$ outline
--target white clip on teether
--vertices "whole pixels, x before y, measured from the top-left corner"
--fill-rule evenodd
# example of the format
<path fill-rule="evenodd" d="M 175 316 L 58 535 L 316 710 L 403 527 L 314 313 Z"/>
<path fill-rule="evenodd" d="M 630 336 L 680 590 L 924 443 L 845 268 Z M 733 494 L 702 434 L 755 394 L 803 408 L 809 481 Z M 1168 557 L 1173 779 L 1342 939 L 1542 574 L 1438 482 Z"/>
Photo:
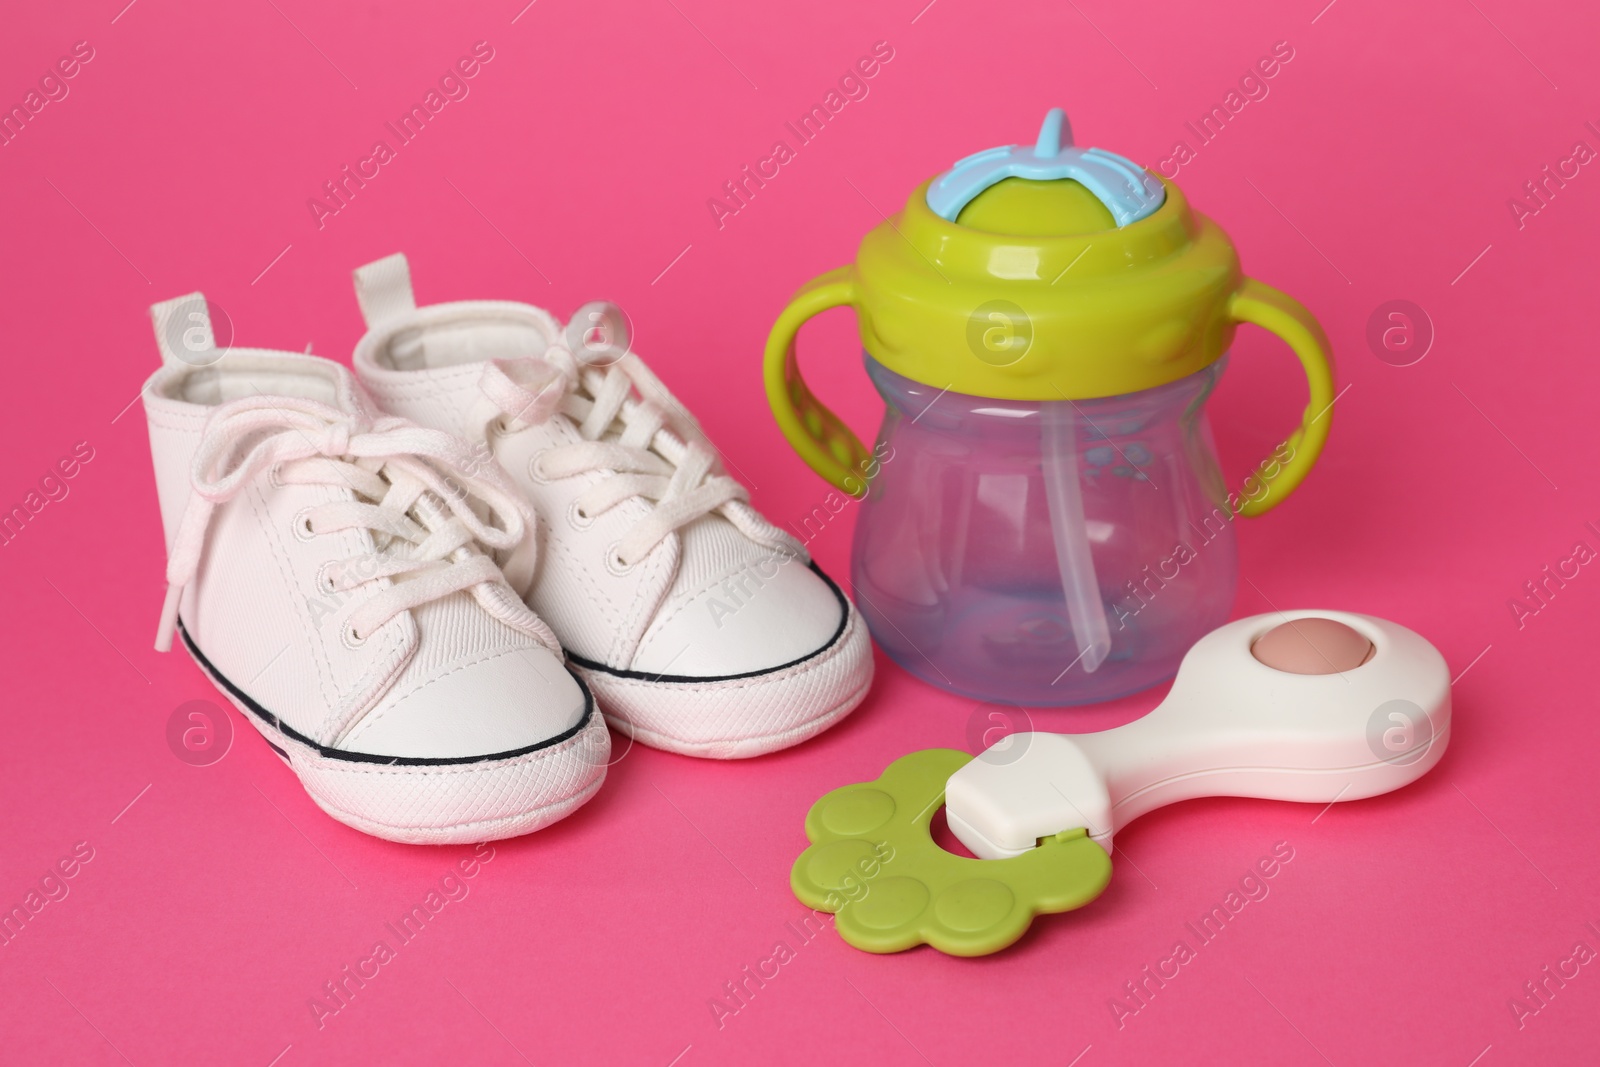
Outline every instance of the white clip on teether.
<path fill-rule="evenodd" d="M 973 854 L 985 859 L 1013 858 L 1033 848 L 1041 838 L 1082 826 L 1109 854 L 1115 830 L 1156 807 L 1201 796 L 1237 796 L 1319 803 L 1367 798 L 1410 784 L 1437 763 L 1449 742 L 1450 676 L 1442 655 L 1419 634 L 1386 620 L 1344 612 L 1300 611 L 1256 616 L 1225 625 L 1202 638 L 1184 657 L 1168 697 L 1145 717 L 1109 731 L 1072 735 L 1038 732 L 1011 735 L 950 776 L 946 794 L 948 825 Z"/>

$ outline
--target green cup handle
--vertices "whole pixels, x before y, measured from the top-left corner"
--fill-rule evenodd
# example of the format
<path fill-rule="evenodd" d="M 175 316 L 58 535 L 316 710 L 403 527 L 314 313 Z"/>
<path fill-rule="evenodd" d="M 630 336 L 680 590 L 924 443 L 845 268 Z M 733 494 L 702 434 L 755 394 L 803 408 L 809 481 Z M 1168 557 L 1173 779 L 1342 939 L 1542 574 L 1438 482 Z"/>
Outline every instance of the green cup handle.
<path fill-rule="evenodd" d="M 795 337 L 803 323 L 822 311 L 839 306 L 857 306 L 855 285 L 851 268 L 845 266 L 822 275 L 803 286 L 780 315 L 769 336 L 764 354 L 764 379 L 768 401 L 785 438 L 808 465 L 830 483 L 855 497 L 866 495 L 868 470 L 872 469 L 872 455 L 855 433 L 813 395 L 802 378 L 794 350 Z"/>
<path fill-rule="evenodd" d="M 1302 482 L 1320 455 L 1331 425 L 1334 389 L 1331 347 L 1322 328 L 1308 310 L 1290 296 L 1253 279 L 1245 278 L 1230 300 L 1227 313 L 1234 322 L 1258 325 L 1284 340 L 1300 360 L 1308 382 L 1310 396 L 1299 426 L 1275 452 L 1260 464 L 1246 480 L 1246 490 L 1239 495 L 1238 514 L 1249 517 L 1261 515 L 1277 505 Z"/>
<path fill-rule="evenodd" d="M 801 375 L 793 347 L 802 324 L 822 311 L 839 306 L 858 306 L 853 270 L 846 266 L 822 275 L 803 286 L 780 315 L 769 336 L 764 353 L 764 379 L 769 403 L 783 434 L 802 459 L 827 481 L 856 498 L 865 494 L 873 456 L 858 436 L 811 393 Z M 1233 322 L 1255 324 L 1282 338 L 1299 358 L 1307 379 L 1310 394 L 1300 425 L 1274 454 L 1256 466 L 1239 498 L 1238 513 L 1251 518 L 1263 514 L 1285 499 L 1305 478 L 1319 456 L 1331 426 L 1334 396 L 1331 346 L 1316 319 L 1293 297 L 1247 277 L 1229 301 L 1228 313 Z"/>

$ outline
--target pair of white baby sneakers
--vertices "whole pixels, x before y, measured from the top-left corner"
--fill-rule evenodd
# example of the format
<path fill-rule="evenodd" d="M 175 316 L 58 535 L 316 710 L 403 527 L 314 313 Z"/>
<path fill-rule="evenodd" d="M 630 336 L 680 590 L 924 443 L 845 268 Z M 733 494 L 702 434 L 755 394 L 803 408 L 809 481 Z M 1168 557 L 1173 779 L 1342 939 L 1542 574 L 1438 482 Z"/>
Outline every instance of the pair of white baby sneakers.
<path fill-rule="evenodd" d="M 528 833 L 566 816 L 596 793 L 614 759 L 607 722 L 626 738 L 687 755 L 735 759 L 784 749 L 829 728 L 862 701 L 873 677 L 870 644 L 861 616 L 797 541 L 756 513 L 697 424 L 629 348 L 626 322 L 614 305 L 588 304 L 565 327 L 545 311 L 522 303 L 479 301 L 415 307 L 406 259 L 397 254 L 356 271 L 356 292 L 368 326 L 349 369 L 313 355 L 216 346 L 205 299 L 197 293 L 152 308 L 163 364 L 142 391 L 169 558 L 158 649 L 179 636 L 197 662 L 296 773 L 315 802 L 337 820 L 381 838 L 410 843 L 471 843 Z"/>

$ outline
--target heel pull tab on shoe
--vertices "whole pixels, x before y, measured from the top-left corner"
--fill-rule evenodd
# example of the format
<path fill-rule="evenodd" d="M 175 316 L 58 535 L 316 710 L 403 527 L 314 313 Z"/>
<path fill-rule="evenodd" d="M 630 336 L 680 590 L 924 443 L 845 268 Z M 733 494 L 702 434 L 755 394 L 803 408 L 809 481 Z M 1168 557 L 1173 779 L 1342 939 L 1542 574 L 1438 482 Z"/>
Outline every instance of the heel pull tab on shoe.
<path fill-rule="evenodd" d="M 407 260 L 403 253 L 397 253 L 355 269 L 353 273 L 357 299 L 368 328 L 374 328 L 384 322 L 413 311 L 416 307 Z"/>
<path fill-rule="evenodd" d="M 220 360 L 226 351 L 217 348 L 206 299 L 202 293 L 196 292 L 155 304 L 150 309 L 155 334 L 164 367 L 204 367 Z"/>

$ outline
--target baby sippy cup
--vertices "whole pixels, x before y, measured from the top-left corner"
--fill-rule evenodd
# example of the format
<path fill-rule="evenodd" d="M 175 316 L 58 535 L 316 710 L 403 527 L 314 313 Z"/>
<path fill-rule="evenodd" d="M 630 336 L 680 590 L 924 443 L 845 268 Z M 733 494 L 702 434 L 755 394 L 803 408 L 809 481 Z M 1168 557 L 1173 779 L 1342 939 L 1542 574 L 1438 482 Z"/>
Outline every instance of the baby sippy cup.
<path fill-rule="evenodd" d="M 765 348 L 768 399 L 786 438 L 815 471 L 862 502 L 851 560 L 854 597 L 879 645 L 900 665 L 932 684 L 978 699 L 1042 707 L 1115 699 L 1169 678 L 1190 646 L 1228 619 L 1238 580 L 1233 517 L 1261 515 L 1294 490 L 1314 463 L 1328 434 L 1334 395 L 1329 346 L 1316 320 L 1295 299 L 1241 274 L 1234 245 L 1213 221 L 1191 210 L 1179 188 L 1109 151 L 1073 148 L 1063 112 L 1052 109 L 1033 147 L 1004 146 L 972 155 L 915 191 L 899 215 L 865 235 L 854 263 L 808 282 L 779 316 Z M 1232 493 L 1224 483 L 1203 405 L 1222 373 L 1237 324 L 1248 322 L 1278 334 L 1301 360 L 1311 394 L 1299 427 Z M 871 451 L 805 387 L 792 346 L 801 323 L 827 308 L 845 305 L 856 310 L 868 375 L 887 404 L 876 447 Z"/>

